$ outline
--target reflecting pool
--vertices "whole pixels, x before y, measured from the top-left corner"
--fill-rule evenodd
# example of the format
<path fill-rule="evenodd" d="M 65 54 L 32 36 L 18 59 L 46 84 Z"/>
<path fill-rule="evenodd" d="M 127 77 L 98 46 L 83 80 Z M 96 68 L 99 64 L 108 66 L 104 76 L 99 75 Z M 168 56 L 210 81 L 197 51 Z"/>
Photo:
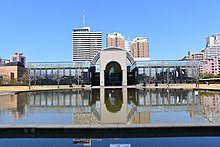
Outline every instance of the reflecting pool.
<path fill-rule="evenodd" d="M 220 123 L 220 118 L 219 112 L 220 108 L 220 93 L 208 91 L 201 91 L 177 89 L 129 89 L 125 88 L 119 89 L 108 89 L 104 88 L 102 89 L 80 90 L 67 90 L 45 91 L 27 92 L 11 95 L 0 95 L 0 124 L 71 124 L 75 125 L 80 124 L 143 124 L 166 123 L 190 123 L 194 122 L 205 123 L 209 122 L 212 123 Z"/>

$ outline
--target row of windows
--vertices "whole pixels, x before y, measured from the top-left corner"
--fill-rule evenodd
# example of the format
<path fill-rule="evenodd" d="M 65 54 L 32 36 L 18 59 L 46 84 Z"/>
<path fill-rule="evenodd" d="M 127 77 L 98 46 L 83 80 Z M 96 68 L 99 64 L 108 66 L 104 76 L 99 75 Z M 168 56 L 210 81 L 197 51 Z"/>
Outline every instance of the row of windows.
<path fill-rule="evenodd" d="M 94 44 L 96 43 L 92 44 L 87 44 L 89 43 L 85 44 L 74 44 L 74 43 L 71 45 L 76 46 L 84 46 L 88 47 L 95 46 L 101 46 L 103 44 L 98 43 Z"/>
<path fill-rule="evenodd" d="M 93 38 L 85 38 L 81 39 L 83 38 L 80 38 L 76 39 L 78 38 L 74 38 L 73 37 L 72 42 L 75 41 L 75 42 L 78 41 L 76 42 L 83 41 L 95 41 L 102 42 L 102 40 L 101 39 Z"/>
<path fill-rule="evenodd" d="M 102 41 L 97 41 L 93 40 L 95 41 L 91 40 L 75 40 L 73 41 L 72 42 L 72 43 L 77 44 L 84 44 L 82 43 L 91 44 L 96 44 L 94 43 L 102 44 Z"/>
<path fill-rule="evenodd" d="M 72 36 L 72 38 L 93 38 L 102 39 L 102 37 L 100 36 Z"/>
<path fill-rule="evenodd" d="M 80 33 L 76 32 L 72 32 L 72 34 L 81 34 L 79 35 L 86 34 L 95 34 L 102 35 L 102 33 L 98 32 L 86 32 Z"/>
<path fill-rule="evenodd" d="M 97 43 L 101 44 L 103 42 L 99 41 L 87 40 L 78 40 L 80 41 L 75 40 L 71 43 L 78 44 L 82 44 L 83 43 L 92 44 Z"/>
<path fill-rule="evenodd" d="M 82 54 L 86 53 L 90 53 L 91 51 L 87 51 L 83 50 L 85 51 L 81 50 L 79 52 L 79 49 L 77 53 L 77 49 L 76 51 L 75 49 L 73 54 L 80 54 L 84 53 Z M 95 49 L 94 51 L 91 52 L 94 52 L 95 54 Z M 99 50 L 96 50 L 97 53 Z"/>
<path fill-rule="evenodd" d="M 72 43 L 102 43 L 102 41 L 100 40 L 83 40 L 79 39 L 81 40 L 73 40 Z"/>
<path fill-rule="evenodd" d="M 72 38 L 76 38 L 74 37 L 80 38 L 84 38 L 82 37 L 86 38 L 84 37 L 93 38 L 102 38 L 102 36 L 94 35 L 72 35 Z"/>
<path fill-rule="evenodd" d="M 91 34 L 87 35 L 83 34 L 84 35 L 78 35 L 72 34 L 72 38 L 76 37 L 80 38 L 78 37 L 85 37 L 92 38 L 90 37 L 98 38 L 102 38 L 102 35 L 95 35 Z"/>
<path fill-rule="evenodd" d="M 94 50 L 96 49 L 90 50 L 86 50 L 80 49 L 82 50 L 73 50 L 74 52 L 78 52 L 77 51 L 81 53 L 86 52 L 97 52 L 101 50 L 98 49 Z"/>
<path fill-rule="evenodd" d="M 90 45 L 86 44 L 72 44 L 73 48 L 74 46 L 77 47 L 88 47 L 86 48 L 95 47 L 102 47 L 102 44 L 88 44 Z"/>
<path fill-rule="evenodd" d="M 86 50 L 101 50 L 102 48 L 97 46 L 91 47 L 84 47 L 78 46 L 80 47 L 74 46 L 71 48 L 73 49 Z"/>

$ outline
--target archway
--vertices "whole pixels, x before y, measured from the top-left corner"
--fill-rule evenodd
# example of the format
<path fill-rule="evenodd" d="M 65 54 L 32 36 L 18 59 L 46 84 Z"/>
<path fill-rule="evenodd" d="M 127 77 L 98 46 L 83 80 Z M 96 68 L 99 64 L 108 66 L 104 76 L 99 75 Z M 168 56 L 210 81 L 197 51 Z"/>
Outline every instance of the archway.
<path fill-rule="evenodd" d="M 105 71 L 105 86 L 122 86 L 122 72 L 120 64 L 114 61 L 111 61 L 113 62 L 109 62 L 106 66 Z"/>

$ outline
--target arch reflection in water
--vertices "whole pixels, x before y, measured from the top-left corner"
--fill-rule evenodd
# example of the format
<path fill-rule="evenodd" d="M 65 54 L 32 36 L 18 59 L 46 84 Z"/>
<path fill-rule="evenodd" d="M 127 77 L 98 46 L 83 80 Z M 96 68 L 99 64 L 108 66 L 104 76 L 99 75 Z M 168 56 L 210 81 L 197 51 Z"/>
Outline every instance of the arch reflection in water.
<path fill-rule="evenodd" d="M 12 124 L 16 123 L 33 124 L 37 124 L 41 123 L 48 124 L 52 123 L 55 124 L 117 124 L 121 123 L 128 124 L 165 123 L 173 122 L 177 123 L 200 122 L 220 123 L 220 93 L 207 91 L 199 91 L 198 94 L 193 90 L 171 89 L 170 90 L 164 89 L 147 89 L 143 90 L 135 89 L 128 89 L 103 89 L 81 90 L 67 90 L 32 92 L 26 92 L 18 94 L 0 96 L 0 124 Z"/>
<path fill-rule="evenodd" d="M 102 124 L 111 123 L 123 123 L 123 124 L 127 123 L 127 110 L 128 112 L 127 105 L 127 88 L 119 89 L 106 89 L 102 88 L 101 90 L 100 88 L 100 93 L 101 111 L 101 122 Z"/>

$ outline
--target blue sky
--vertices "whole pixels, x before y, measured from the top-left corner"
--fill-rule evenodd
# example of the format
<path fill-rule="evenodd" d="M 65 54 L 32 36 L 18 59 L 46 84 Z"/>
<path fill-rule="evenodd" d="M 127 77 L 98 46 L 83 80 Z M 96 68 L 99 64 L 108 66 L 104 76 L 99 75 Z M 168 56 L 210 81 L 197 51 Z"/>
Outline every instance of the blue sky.
<path fill-rule="evenodd" d="M 150 58 L 153 60 L 172 59 L 171 60 L 179 59 L 186 55 L 188 50 L 198 52 L 205 47 L 205 41 L 206 37 L 220 31 L 220 12 L 219 8 L 220 4 L 220 0 L 134 0 L 113 0 L 109 1 L 103 0 L 19 0 L 0 0 L 0 57 L 6 59 L 15 52 L 23 52 L 28 61 L 71 61 L 72 57 L 71 34 L 73 28 L 82 27 L 82 20 L 83 8 L 86 12 L 86 26 L 90 26 L 92 31 L 101 31 L 103 34 L 103 47 L 105 47 L 105 39 L 106 33 L 119 32 L 123 34 L 126 38 L 145 37 L 149 38 L 150 52 Z"/>

